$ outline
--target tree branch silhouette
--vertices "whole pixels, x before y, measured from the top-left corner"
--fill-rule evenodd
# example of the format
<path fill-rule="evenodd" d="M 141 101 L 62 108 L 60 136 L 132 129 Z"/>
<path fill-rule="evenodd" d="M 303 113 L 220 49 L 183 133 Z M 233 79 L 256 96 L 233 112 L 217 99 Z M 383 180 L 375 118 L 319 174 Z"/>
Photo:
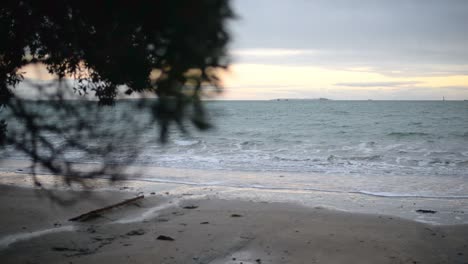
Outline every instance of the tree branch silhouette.
<path fill-rule="evenodd" d="M 130 142 L 136 146 L 140 143 L 139 135 L 159 125 L 159 139 L 163 142 L 167 141 L 170 125 L 175 124 L 183 133 L 188 120 L 195 127 L 202 130 L 210 128 L 201 98 L 212 91 L 221 92 L 218 72 L 230 64 L 225 50 L 230 38 L 226 28 L 226 22 L 234 17 L 228 0 L 160 0 L 128 2 L 124 1 L 59 1 L 55 0 L 37 1 L 32 0 L 16 1 L 7 0 L 0 4 L 0 96 L 0 147 L 20 151 L 33 161 L 31 172 L 35 175 L 36 167 L 40 166 L 56 174 L 68 175 L 67 183 L 80 182 L 82 178 L 105 174 L 118 175 L 118 171 L 111 164 L 121 161 L 119 154 L 125 152 L 126 163 L 134 160 L 140 149 L 136 147 L 129 148 L 117 143 Z M 74 168 L 73 163 L 67 154 L 71 152 L 95 158 L 102 166 L 91 171 L 83 172 Z M 46 83 L 42 80 L 28 80 L 22 70 L 29 65 L 46 68 L 49 74 L 55 76 L 56 80 Z M 126 105 L 125 111 L 110 107 L 122 96 L 138 97 L 139 101 L 121 102 Z M 122 122 L 127 127 L 108 131 L 104 124 Z M 28 85 L 26 96 L 17 95 L 17 86 Z M 35 178 L 36 185 L 40 185 L 39 179 Z M 158 99 L 145 100 L 147 96 Z"/>

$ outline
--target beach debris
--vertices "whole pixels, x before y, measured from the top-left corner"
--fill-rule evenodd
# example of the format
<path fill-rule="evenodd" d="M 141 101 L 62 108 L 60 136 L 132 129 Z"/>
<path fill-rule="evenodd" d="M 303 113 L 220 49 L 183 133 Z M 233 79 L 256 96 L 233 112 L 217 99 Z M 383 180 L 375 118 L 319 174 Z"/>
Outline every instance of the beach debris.
<path fill-rule="evenodd" d="M 74 249 L 76 248 L 60 247 L 52 247 L 52 250 L 56 251 L 65 252 L 73 252 L 86 253 L 90 250 L 89 249 L 85 248 L 80 248 Z"/>
<path fill-rule="evenodd" d="M 68 251 L 73 250 L 65 247 L 52 247 L 52 250 L 57 251 Z"/>
<path fill-rule="evenodd" d="M 182 207 L 185 209 L 194 209 L 198 208 L 198 206 L 192 205 L 189 205 L 187 206 Z"/>
<path fill-rule="evenodd" d="M 81 222 L 86 221 L 90 219 L 95 218 L 100 216 L 99 214 L 114 208 L 129 204 L 135 202 L 144 198 L 144 195 L 141 195 L 134 198 L 128 199 L 118 203 L 88 212 L 80 215 L 76 217 L 70 218 L 69 221 L 79 221 Z"/>
<path fill-rule="evenodd" d="M 127 233 L 126 235 L 131 236 L 140 235 L 144 235 L 145 233 L 146 232 L 142 229 L 136 229 L 138 230 L 133 230 Z"/>
<path fill-rule="evenodd" d="M 199 223 L 203 225 L 205 224 L 209 224 L 210 223 L 206 221 L 204 222 Z"/>
<path fill-rule="evenodd" d="M 231 214 L 231 217 L 244 217 L 242 215 L 238 214 Z"/>
<path fill-rule="evenodd" d="M 437 211 L 424 209 L 419 209 L 417 210 L 416 211 L 416 212 L 421 213 L 429 214 L 433 214 L 437 213 Z"/>
<path fill-rule="evenodd" d="M 95 241 L 99 241 L 98 242 L 107 240 L 109 238 L 105 238 L 97 236 L 98 237 L 93 237 L 91 238 Z"/>
<path fill-rule="evenodd" d="M 161 235 L 160 234 L 157 238 L 157 240 L 170 241 L 174 241 L 175 239 L 169 236 Z"/>
<path fill-rule="evenodd" d="M 172 212 L 172 215 L 180 216 L 183 215 L 185 214 L 182 212 L 175 211 L 177 212 Z"/>
<path fill-rule="evenodd" d="M 155 192 L 152 192 L 149 194 L 154 195 L 155 195 Z"/>

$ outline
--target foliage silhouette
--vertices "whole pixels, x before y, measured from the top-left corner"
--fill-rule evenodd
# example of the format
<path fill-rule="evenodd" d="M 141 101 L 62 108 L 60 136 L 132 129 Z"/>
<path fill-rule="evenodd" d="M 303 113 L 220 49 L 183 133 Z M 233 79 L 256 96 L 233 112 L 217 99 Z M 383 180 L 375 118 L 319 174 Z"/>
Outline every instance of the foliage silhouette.
<path fill-rule="evenodd" d="M 34 161 L 33 170 L 39 164 L 54 173 L 73 175 L 78 174 L 64 156 L 68 148 L 78 149 L 91 155 L 101 155 L 103 161 L 108 161 L 105 156 L 116 152 L 130 150 L 112 148 L 121 137 L 130 137 L 138 141 L 139 124 L 130 128 L 121 135 L 113 134 L 109 142 L 102 142 L 91 148 L 87 141 L 98 138 L 100 132 L 86 118 L 97 114 L 99 108 L 88 105 L 94 102 L 77 103 L 76 97 L 86 98 L 95 97 L 101 106 L 113 105 L 118 96 L 155 97 L 159 100 L 143 100 L 143 107 L 133 107 L 126 113 L 114 114 L 115 122 L 132 122 L 138 109 L 148 112 L 160 127 L 160 139 L 166 142 L 170 124 L 174 122 L 184 132 L 185 119 L 189 119 L 197 129 L 206 129 L 210 127 L 200 98 L 205 94 L 220 91 L 220 82 L 216 73 L 228 66 L 229 60 L 226 54 L 226 46 L 230 40 L 225 23 L 234 16 L 228 0 L 185 0 L 109 1 L 36 1 L 32 0 L 14 1 L 7 0 L 0 4 L 0 97 L 0 145 L 11 146 L 27 154 Z M 22 70 L 27 65 L 35 65 L 45 68 L 58 79 L 46 84 L 25 79 Z M 35 89 L 35 98 L 46 101 L 25 100 L 15 93 L 15 87 L 26 82 Z M 112 165 L 79 175 L 89 177 L 108 172 Z M 46 122 L 49 112 L 42 105 L 47 105 L 59 119 L 56 123 Z M 66 138 L 58 145 L 50 140 L 51 134 Z M 67 120 L 67 126 L 57 125 L 61 120 Z M 135 152 L 127 157 L 136 157 Z M 54 89 L 46 86 L 56 85 Z"/>

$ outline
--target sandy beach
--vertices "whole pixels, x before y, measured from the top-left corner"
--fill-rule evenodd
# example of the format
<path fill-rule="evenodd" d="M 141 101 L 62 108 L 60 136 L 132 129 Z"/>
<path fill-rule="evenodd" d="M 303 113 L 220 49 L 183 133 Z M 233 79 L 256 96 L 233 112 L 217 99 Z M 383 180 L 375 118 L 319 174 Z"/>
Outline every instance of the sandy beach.
<path fill-rule="evenodd" d="M 20 1 L 3 1 L 0 7 L 0 230 L 0 264 L 429 264 L 468 264 L 468 48 L 468 0 L 445 1 L 403 0 L 316 0 L 80 1 Z"/>
<path fill-rule="evenodd" d="M 285 203 L 259 202 L 210 198 L 199 198 L 190 193 L 180 195 L 158 192 L 138 193 L 133 190 L 81 192 L 66 190 L 57 190 L 53 193 L 63 199 L 64 205 L 59 204 L 39 190 L 0 184 L 0 258 L 2 263 L 219 263 L 444 263 L 468 263 L 468 225 L 453 226 L 429 225 L 383 215 L 373 215 L 338 212 L 319 207 L 313 208 Z M 82 222 L 72 222 L 67 220 L 81 214 L 134 197 L 145 194 L 144 199 L 101 213 L 99 217 Z"/>

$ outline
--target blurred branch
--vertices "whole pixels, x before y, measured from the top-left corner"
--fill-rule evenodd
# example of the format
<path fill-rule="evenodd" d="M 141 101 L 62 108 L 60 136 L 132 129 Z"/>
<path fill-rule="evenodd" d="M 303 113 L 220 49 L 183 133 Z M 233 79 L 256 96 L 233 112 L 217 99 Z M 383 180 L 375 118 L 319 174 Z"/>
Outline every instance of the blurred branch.
<path fill-rule="evenodd" d="M 21 152 L 28 156 L 33 162 L 31 169 L 36 185 L 41 186 L 35 172 L 39 165 L 53 173 L 65 175 L 67 184 L 78 183 L 86 187 L 80 179 L 94 177 L 98 175 L 117 175 L 114 164 L 120 162 L 128 163 L 135 160 L 144 143 L 140 136 L 158 123 L 160 130 L 158 138 L 163 142 L 167 141 L 170 125 L 175 124 L 183 133 L 187 133 L 185 120 L 189 119 L 195 127 L 202 130 L 210 127 L 201 99 L 204 87 L 214 87 L 221 89 L 217 73 L 219 69 L 226 69 L 229 63 L 226 51 L 229 35 L 225 25 L 227 20 L 234 17 L 228 0 L 166 0 L 138 1 L 130 4 L 126 1 L 101 1 L 93 2 L 48 0 L 39 2 L 34 0 L 12 1 L 7 0 L 0 4 L 0 93 L 0 147 Z M 29 72 L 22 70 L 29 65 L 44 67 L 51 76 L 56 76 L 57 80 L 46 84 L 43 80 L 29 80 L 23 77 Z M 102 164 L 100 168 L 85 172 L 75 169 L 70 153 L 91 159 Z M 137 103 L 122 102 L 122 109 L 96 106 L 113 106 L 117 97 L 141 95 Z M 17 86 L 26 84 L 29 89 L 24 97 L 17 94 Z M 144 100 L 148 93 L 158 100 Z M 109 130 L 110 124 L 119 124 L 123 127 L 115 126 Z"/>

